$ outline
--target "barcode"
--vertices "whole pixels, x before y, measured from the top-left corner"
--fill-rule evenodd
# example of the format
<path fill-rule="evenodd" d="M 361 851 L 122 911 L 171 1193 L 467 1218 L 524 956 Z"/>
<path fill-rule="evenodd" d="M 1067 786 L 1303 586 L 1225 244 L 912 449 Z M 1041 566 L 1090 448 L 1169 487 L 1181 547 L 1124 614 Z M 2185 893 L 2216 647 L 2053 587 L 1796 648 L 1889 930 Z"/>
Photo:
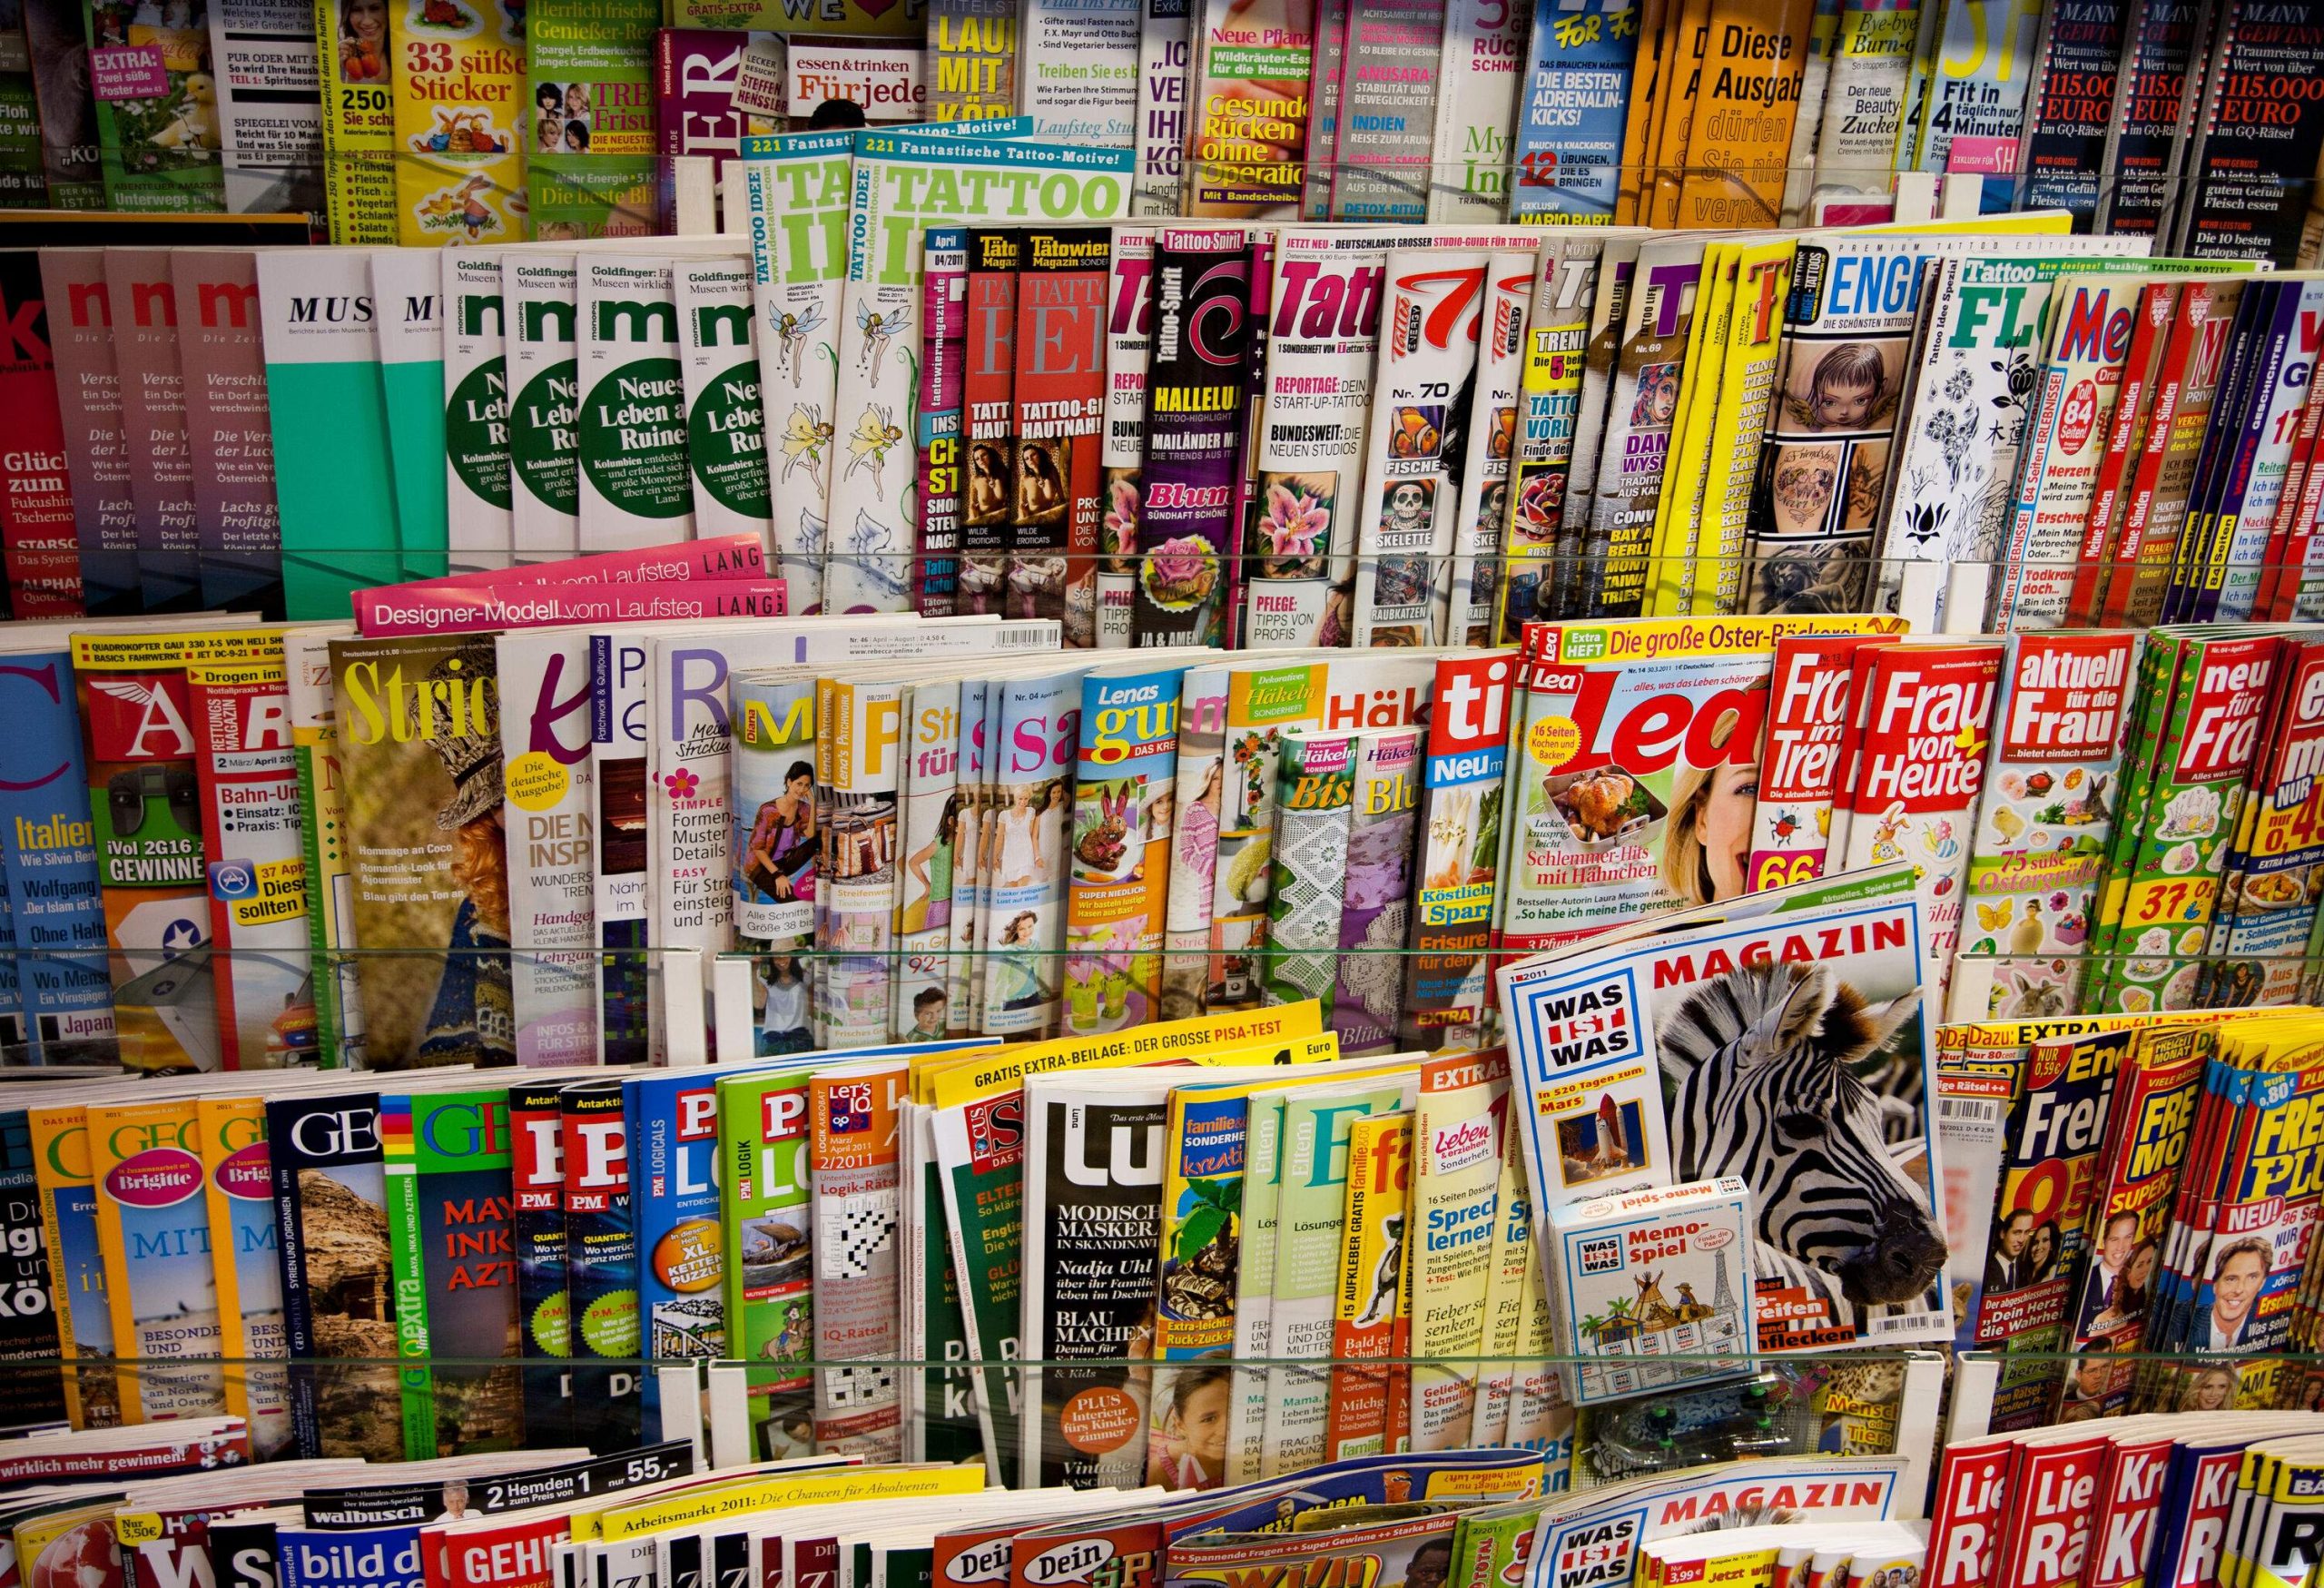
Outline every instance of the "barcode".
<path fill-rule="evenodd" d="M 1938 1119 L 1994 1126 L 2002 1122 L 2004 1105 L 1998 1100 L 1940 1098 L 1937 1102 Z"/>
<path fill-rule="evenodd" d="M 1865 1320 L 1862 1330 L 1865 1335 L 1874 1336 L 1901 1333 L 1924 1327 L 1930 1315 L 1918 1307 L 1908 1311 L 1884 1307 L 1873 1309 L 1871 1315 Z"/>
<path fill-rule="evenodd" d="M 1054 634 L 1044 626 L 1005 626 L 996 636 L 992 648 L 996 651 L 1009 651 L 1019 649 L 1049 650 L 1057 648 Z"/>

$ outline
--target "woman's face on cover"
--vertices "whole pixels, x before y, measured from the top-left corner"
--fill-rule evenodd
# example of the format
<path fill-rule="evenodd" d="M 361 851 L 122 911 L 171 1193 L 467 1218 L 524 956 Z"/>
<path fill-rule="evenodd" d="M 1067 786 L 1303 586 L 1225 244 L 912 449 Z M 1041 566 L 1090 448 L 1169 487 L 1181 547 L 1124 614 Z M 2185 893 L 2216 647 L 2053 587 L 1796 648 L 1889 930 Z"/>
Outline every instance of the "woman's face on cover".
<path fill-rule="evenodd" d="M 387 24 L 387 9 L 385 0 L 351 0 L 348 12 L 349 25 L 355 37 L 366 43 L 384 39 Z"/>
<path fill-rule="evenodd" d="M 795 801 L 804 801 L 812 797 L 812 780 L 811 774 L 802 774 L 786 781 L 785 787 L 786 796 Z"/>
<path fill-rule="evenodd" d="M 1750 845 L 1752 821 L 1759 777 L 1758 765 L 1717 767 L 1698 816 L 1696 835 L 1702 847 L 1714 900 L 1738 897 L 1747 891 L 1745 876 Z"/>
<path fill-rule="evenodd" d="M 2150 1245 L 2140 1248 L 2132 1258 L 2128 1271 L 2129 1285 L 2133 1290 L 2143 1291 L 2149 1287 L 2157 1267 L 2158 1248 Z"/>
<path fill-rule="evenodd" d="M 1186 1449 L 1211 1473 L 1222 1472 L 1228 1418 L 1229 1381 L 1222 1379 L 1199 1388 L 1187 1397 L 1181 1414 L 1181 1440 Z"/>

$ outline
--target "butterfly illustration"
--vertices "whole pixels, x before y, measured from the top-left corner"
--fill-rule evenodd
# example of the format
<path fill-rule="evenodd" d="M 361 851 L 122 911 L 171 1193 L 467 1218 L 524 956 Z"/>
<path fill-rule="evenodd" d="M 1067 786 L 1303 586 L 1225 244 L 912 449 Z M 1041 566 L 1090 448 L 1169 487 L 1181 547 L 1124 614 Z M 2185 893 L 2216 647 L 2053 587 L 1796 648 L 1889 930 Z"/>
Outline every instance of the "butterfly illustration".
<path fill-rule="evenodd" d="M 790 473 L 803 463 L 813 472 L 819 472 L 824 464 L 822 449 L 834 437 L 835 426 L 821 421 L 820 405 L 793 407 L 789 416 L 781 445 L 786 459 L 782 478 L 787 478 Z"/>
<path fill-rule="evenodd" d="M 824 323 L 819 308 L 810 305 L 802 315 L 785 311 L 774 314 L 773 328 L 779 343 L 775 365 L 777 371 L 789 373 L 796 388 L 803 383 L 806 345 L 809 334 Z"/>
<path fill-rule="evenodd" d="M 903 330 L 910 316 L 900 309 L 884 316 L 872 311 L 867 305 L 858 304 L 857 323 L 865 339 L 859 360 L 875 380 L 888 344 Z"/>
<path fill-rule="evenodd" d="M 872 470 L 875 488 L 881 488 L 881 469 L 888 452 L 902 439 L 902 430 L 891 423 L 892 409 L 883 405 L 865 409 L 850 438 L 851 463 L 847 474 L 851 476 L 868 462 Z"/>

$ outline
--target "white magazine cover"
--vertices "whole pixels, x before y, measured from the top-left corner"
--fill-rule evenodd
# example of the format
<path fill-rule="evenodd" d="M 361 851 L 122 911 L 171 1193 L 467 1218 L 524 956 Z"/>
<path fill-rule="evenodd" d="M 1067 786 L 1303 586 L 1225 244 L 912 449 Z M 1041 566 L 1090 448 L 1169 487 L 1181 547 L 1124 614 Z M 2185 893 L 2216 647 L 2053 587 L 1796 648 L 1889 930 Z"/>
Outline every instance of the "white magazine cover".
<path fill-rule="evenodd" d="M 1492 254 L 1487 239 L 1470 248 L 1459 238 L 1443 238 L 1435 247 L 1391 251 L 1361 488 L 1357 496 L 1358 552 L 1353 635 L 1354 647 L 1426 646 L 1439 642 L 1437 582 L 1449 575 L 1461 483 L 1446 454 L 1447 439 L 1466 422 L 1465 401 L 1474 373 Z"/>
<path fill-rule="evenodd" d="M 749 533 L 766 544 L 771 529 L 766 426 L 756 343 L 751 262 L 743 257 L 675 261 L 673 271 L 694 535 L 699 538 Z"/>
<path fill-rule="evenodd" d="M 1067 880 L 1074 824 L 1074 774 L 1082 672 L 1097 659 L 999 683 L 992 691 L 1000 700 L 999 737 L 990 743 L 996 801 L 987 815 L 980 870 L 986 880 L 979 946 L 985 959 L 982 1033 L 996 1035 L 1053 1034 L 1060 1022 Z"/>
<path fill-rule="evenodd" d="M 1025 0 L 1020 19 L 1019 110 L 1032 118 L 1034 137 L 1089 148 L 1141 149 L 1145 141 L 1139 131 L 1142 0 Z"/>
<path fill-rule="evenodd" d="M 598 1060 L 598 962 L 596 916 L 590 636 L 582 629 L 503 633 L 497 639 L 511 940 L 517 947 L 511 962 L 517 1063 L 527 1066 L 594 1063 Z"/>
<path fill-rule="evenodd" d="M 1427 221 L 1445 224 L 1492 224 L 1507 219 L 1513 125 L 1525 58 L 1524 41 L 1532 8 L 1515 0 L 1452 0 L 1444 25 L 1437 91 L 1437 107 Z"/>
<path fill-rule="evenodd" d="M 1137 571 L 1136 559 L 1144 445 L 1145 393 L 1153 326 L 1153 268 L 1156 230 L 1148 226 L 1118 226 L 1113 241 L 1101 458 L 1104 482 L 1097 586 L 1097 647 L 1121 650 L 1128 647 Z"/>
<path fill-rule="evenodd" d="M 1765 892 L 1669 918 L 1615 944 L 1582 943 L 1499 972 L 1516 1095 L 1524 1099 L 1528 1163 L 1541 1225 L 1575 1194 L 1577 1173 L 1620 1156 L 1641 1159 L 1587 1194 L 1738 1176 L 1748 1183 L 1756 1226 L 1752 1257 L 1761 1352 L 1826 1349 L 1852 1341 L 1894 1345 L 1939 1341 L 1950 1335 L 1935 1150 L 1927 1101 L 1936 1092 L 1922 994 L 1928 966 L 1912 866 L 1895 865 Z M 1620 1128 L 1608 1132 L 1599 1103 L 1569 1078 L 1643 1060 L 1659 1080 L 1641 1096 L 1606 1092 Z M 1668 1138 L 1664 1157 L 1640 1129 L 1659 1103 Z"/>
<path fill-rule="evenodd" d="M 501 250 L 447 249 L 442 257 L 443 347 L 448 560 L 452 572 L 505 567 L 511 562 L 513 544 L 507 314 Z"/>
<path fill-rule="evenodd" d="M 1277 239 L 1258 453 L 1258 512 L 1249 555 L 1244 636 L 1249 646 L 1343 646 L 1350 632 L 1363 470 L 1389 250 L 1410 236 L 1403 228 L 1340 228 L 1328 231 L 1285 230 Z"/>
<path fill-rule="evenodd" d="M 1142 0 L 1137 50 L 1137 148 L 1138 156 L 1133 209 L 1140 215 L 1176 216 L 1179 212 L 1180 171 L 1188 112 L 1187 85 L 1192 0 Z"/>
<path fill-rule="evenodd" d="M 1439 609 L 1432 626 L 1441 644 L 1489 646 L 1502 563 L 1503 537 L 1511 518 L 1510 488 L 1519 417 L 1519 389 L 1525 360 L 1526 321 L 1538 290 L 1550 294 L 1573 283 L 1565 271 L 1553 280 L 1541 271 L 1545 256 L 1532 252 L 1496 252 L 1491 260 L 1470 405 L 1462 422 L 1458 451 L 1457 507 L 1449 573 L 1438 580 Z M 1570 357 L 1579 357 L 1581 337 L 1577 333 Z"/>
<path fill-rule="evenodd" d="M 578 478 L 577 548 L 586 553 L 624 549 L 693 538 L 694 529 L 671 260 L 665 256 L 580 254 L 576 304 Z"/>
<path fill-rule="evenodd" d="M 853 139 L 845 132 L 744 137 L 740 167 L 746 200 L 762 390 L 766 418 L 770 507 L 775 557 L 793 613 L 813 613 L 821 608 L 827 506 L 836 432 L 837 326 L 847 267 L 846 227 L 852 202 Z"/>
<path fill-rule="evenodd" d="M 578 275 L 576 256 L 511 251 L 501 254 L 507 350 L 513 552 L 518 564 L 570 557 L 578 552 L 576 295 Z"/>

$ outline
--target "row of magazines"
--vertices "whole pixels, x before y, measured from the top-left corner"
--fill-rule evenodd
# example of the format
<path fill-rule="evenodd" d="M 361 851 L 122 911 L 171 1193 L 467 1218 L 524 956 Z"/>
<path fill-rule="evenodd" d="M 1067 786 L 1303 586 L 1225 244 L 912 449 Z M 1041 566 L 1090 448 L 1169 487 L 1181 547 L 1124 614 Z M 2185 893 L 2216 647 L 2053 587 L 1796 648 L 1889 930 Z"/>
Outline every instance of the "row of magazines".
<path fill-rule="evenodd" d="M 473 593 L 511 566 L 747 534 L 767 553 L 701 596 L 716 613 L 987 615 L 1059 622 L 1067 648 L 1384 648 L 1516 643 L 1530 620 L 1898 611 L 1924 628 L 1965 632 L 2306 616 L 2324 609 L 2314 341 L 2324 281 L 2249 259 L 2149 257 L 2151 236 L 2071 234 L 2063 210 L 1820 232 L 1655 232 L 1640 227 L 1167 226 L 1122 221 L 1129 188 L 1092 151 L 1023 142 L 1018 117 L 990 128 L 753 137 L 729 175 L 728 235 L 562 244 L 362 250 L 49 249 L 0 254 L 0 301 L 46 321 L 41 356 L 11 373 L 0 406 L 24 430 L 22 506 L 0 528 L 18 618 L 222 608 L 335 622 L 374 585 L 448 577 Z"/>
<path fill-rule="evenodd" d="M 0 630 L 0 692 L 30 776 L 0 788 L 0 851 L 15 932 L 0 991 L 7 1042 L 32 1060 L 195 1072 L 312 1062 L 389 1070 L 440 1063 L 626 1063 L 711 1049 L 727 1058 L 940 1039 L 1100 1036 L 1168 1019 L 1315 1001 L 1349 1053 L 1487 1048 L 1504 1041 L 1492 966 L 1668 913 L 1864 867 L 1911 863 L 1930 950 L 1930 1012 L 1956 1021 L 2280 1004 L 2311 996 L 2324 871 L 2324 796 L 2311 773 L 2324 729 L 2324 638 L 2306 626 L 2221 624 L 1954 638 L 1908 634 L 1900 616 L 1659 617 L 1530 625 L 1519 648 L 1068 652 L 1047 619 L 671 616 L 763 553 L 748 535 L 362 592 L 356 625 L 281 626 L 206 616 L 22 624 Z"/>

